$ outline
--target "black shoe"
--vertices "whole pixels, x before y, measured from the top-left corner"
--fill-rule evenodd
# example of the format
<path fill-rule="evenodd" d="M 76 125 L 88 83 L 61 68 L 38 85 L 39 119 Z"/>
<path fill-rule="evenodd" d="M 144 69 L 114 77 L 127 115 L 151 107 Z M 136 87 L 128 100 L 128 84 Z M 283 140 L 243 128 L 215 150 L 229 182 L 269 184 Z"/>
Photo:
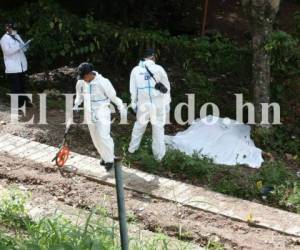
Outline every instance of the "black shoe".
<path fill-rule="evenodd" d="M 107 163 L 103 160 L 101 160 L 100 163 L 100 165 L 105 167 L 105 168 L 108 173 L 111 169 L 112 171 L 113 165 L 113 163 L 109 162 Z"/>

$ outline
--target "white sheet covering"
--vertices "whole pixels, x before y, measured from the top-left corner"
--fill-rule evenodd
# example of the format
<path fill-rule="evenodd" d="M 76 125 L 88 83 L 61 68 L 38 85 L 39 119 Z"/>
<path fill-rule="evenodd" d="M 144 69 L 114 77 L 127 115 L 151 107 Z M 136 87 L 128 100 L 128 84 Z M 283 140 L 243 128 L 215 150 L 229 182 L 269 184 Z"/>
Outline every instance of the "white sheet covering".
<path fill-rule="evenodd" d="M 177 149 L 189 155 L 195 153 L 212 159 L 214 163 L 218 164 L 231 165 L 244 164 L 254 168 L 259 168 L 263 161 L 262 154 L 262 150 L 256 147 L 250 137 L 250 126 L 240 123 L 237 121 L 226 118 L 221 118 L 210 116 L 195 120 L 187 130 L 178 133 L 174 136 L 165 136 L 166 144 L 173 148 Z"/>

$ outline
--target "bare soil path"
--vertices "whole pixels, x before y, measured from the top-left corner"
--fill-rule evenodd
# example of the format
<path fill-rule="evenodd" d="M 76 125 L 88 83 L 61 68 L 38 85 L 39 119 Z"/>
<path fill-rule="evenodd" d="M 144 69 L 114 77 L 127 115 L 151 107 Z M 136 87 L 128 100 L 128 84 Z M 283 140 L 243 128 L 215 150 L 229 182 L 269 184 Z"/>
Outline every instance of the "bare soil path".
<path fill-rule="evenodd" d="M 141 229 L 149 230 L 155 232 L 163 232 L 170 236 L 177 237 L 182 240 L 193 242 L 203 246 L 210 240 L 219 241 L 224 245 L 226 249 L 300 249 L 300 239 L 295 237 L 287 236 L 271 230 L 251 226 L 246 223 L 234 221 L 225 217 L 189 208 L 170 202 L 157 199 L 132 191 L 126 191 L 126 203 L 129 220 L 141 225 Z M 116 218 L 117 212 L 115 191 L 113 187 L 99 184 L 88 180 L 82 177 L 72 175 L 66 176 L 62 176 L 56 168 L 45 168 L 36 163 L 22 159 L 21 160 L 8 155 L 0 155 L 0 185 L 7 187 L 14 186 L 19 186 L 31 192 L 34 197 L 42 197 L 44 199 L 60 201 L 68 205 L 84 209 L 89 209 L 96 205 L 103 207 L 109 212 L 110 217 Z"/>

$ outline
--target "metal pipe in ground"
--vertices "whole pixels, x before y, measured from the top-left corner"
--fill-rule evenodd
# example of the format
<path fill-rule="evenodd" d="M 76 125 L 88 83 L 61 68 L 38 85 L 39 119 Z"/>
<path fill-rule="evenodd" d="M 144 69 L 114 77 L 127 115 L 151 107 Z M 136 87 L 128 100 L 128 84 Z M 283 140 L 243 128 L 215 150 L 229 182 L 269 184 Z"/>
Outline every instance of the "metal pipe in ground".
<path fill-rule="evenodd" d="M 125 204 L 125 199 L 123 183 L 123 176 L 121 164 L 121 158 L 116 158 L 114 162 L 115 175 L 116 183 L 117 200 L 118 206 L 119 227 L 120 229 L 121 248 L 121 250 L 128 250 L 129 248 L 128 236 L 127 225 L 126 213 Z"/>

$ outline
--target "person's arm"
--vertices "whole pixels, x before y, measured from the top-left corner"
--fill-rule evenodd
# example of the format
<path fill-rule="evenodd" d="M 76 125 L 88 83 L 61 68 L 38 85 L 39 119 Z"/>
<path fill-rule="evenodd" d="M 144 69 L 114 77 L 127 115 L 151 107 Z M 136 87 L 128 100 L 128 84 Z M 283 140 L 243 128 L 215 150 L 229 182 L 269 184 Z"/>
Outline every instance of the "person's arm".
<path fill-rule="evenodd" d="M 24 42 L 19 34 L 17 34 L 16 37 L 18 40 L 19 42 L 20 40 L 20 46 L 22 51 L 25 52 L 29 49 L 29 43 L 26 43 Z"/>
<path fill-rule="evenodd" d="M 124 105 L 122 100 L 118 97 L 117 98 L 116 92 L 111 82 L 107 79 L 106 78 L 106 83 L 102 85 L 104 90 L 105 95 L 110 99 L 110 101 L 114 103 L 120 111 L 124 109 Z"/>
<path fill-rule="evenodd" d="M 18 42 L 14 43 L 10 43 L 8 37 L 3 37 L 1 41 L 1 46 L 3 53 L 5 56 L 9 56 L 17 53 L 21 50 L 20 45 Z"/>
<path fill-rule="evenodd" d="M 83 103 L 84 99 L 83 92 L 83 84 L 84 84 L 83 80 L 78 80 L 76 84 L 76 97 L 74 103 L 74 109 L 76 109 L 77 110 L 79 106 Z"/>
<path fill-rule="evenodd" d="M 130 86 L 131 102 L 131 108 L 134 110 L 136 110 L 137 106 L 137 91 L 136 80 L 134 72 L 134 70 L 132 70 L 130 77 Z"/>

